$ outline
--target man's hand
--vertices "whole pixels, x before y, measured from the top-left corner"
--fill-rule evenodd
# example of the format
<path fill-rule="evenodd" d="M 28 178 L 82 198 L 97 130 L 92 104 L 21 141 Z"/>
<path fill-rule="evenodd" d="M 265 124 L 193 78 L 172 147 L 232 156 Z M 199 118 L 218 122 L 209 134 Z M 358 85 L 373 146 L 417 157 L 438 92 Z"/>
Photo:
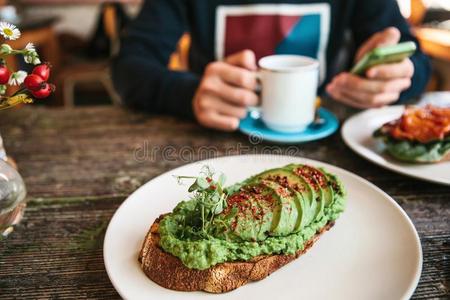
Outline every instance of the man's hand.
<path fill-rule="evenodd" d="M 198 88 L 193 100 L 193 108 L 195 116 L 200 124 L 207 127 L 228 131 L 232 131 L 237 129 L 240 120 L 246 116 L 248 106 L 256 105 L 258 101 L 258 97 L 255 93 L 257 82 L 255 70 L 257 69 L 255 55 L 251 50 L 245 50 L 228 57 L 222 62 L 212 62 L 206 67 L 204 75 Z"/>
<path fill-rule="evenodd" d="M 410 59 L 404 59 L 402 62 L 375 66 L 367 70 L 365 78 L 345 72 L 338 74 L 326 88 L 327 92 L 336 100 L 356 108 L 367 108 L 380 107 L 394 102 L 398 100 L 400 93 L 410 87 L 411 83 L 411 79 L 414 73 L 414 66 Z M 394 27 L 389 27 L 383 31 L 376 33 L 367 41 L 361 46 L 356 55 L 356 62 L 365 54 L 378 46 L 394 45 L 398 43 L 400 39 L 400 33 L 398 29 Z"/>

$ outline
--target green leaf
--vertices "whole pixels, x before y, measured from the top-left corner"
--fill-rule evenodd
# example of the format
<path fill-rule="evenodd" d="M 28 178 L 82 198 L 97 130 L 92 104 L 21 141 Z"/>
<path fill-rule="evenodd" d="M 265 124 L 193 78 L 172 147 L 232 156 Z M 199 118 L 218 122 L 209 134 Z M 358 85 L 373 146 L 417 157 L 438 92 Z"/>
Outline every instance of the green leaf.
<path fill-rule="evenodd" d="M 220 195 L 218 193 L 214 193 L 211 197 L 211 200 L 215 203 L 220 201 Z"/>
<path fill-rule="evenodd" d="M 392 139 L 388 139 L 386 142 L 386 149 L 391 155 L 400 160 L 411 162 L 422 163 L 426 163 L 440 161 L 446 154 L 450 152 L 450 139 L 424 144 L 419 143 L 415 142 L 405 141 L 396 141 Z"/>
<path fill-rule="evenodd" d="M 224 210 L 223 203 L 220 201 L 219 200 L 216 204 L 215 208 L 213 213 L 215 214 L 213 215 L 217 215 L 219 214 Z"/>
<path fill-rule="evenodd" d="M 220 186 L 224 186 L 225 182 L 226 182 L 226 178 L 225 174 L 221 173 L 219 177 L 218 182 Z"/>
<path fill-rule="evenodd" d="M 199 187 L 196 180 L 188 189 L 189 192 L 193 192 L 197 190 L 198 190 Z"/>
<path fill-rule="evenodd" d="M 210 185 L 206 179 L 202 177 L 198 177 L 196 181 L 197 185 L 202 189 L 204 190 L 209 188 Z"/>

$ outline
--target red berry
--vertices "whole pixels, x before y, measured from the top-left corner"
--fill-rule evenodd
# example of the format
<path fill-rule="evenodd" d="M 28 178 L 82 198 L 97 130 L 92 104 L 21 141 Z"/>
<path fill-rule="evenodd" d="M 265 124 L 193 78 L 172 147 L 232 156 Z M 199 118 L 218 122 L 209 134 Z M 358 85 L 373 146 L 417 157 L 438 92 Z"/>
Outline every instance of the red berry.
<path fill-rule="evenodd" d="M 49 79 L 50 73 L 50 67 L 48 63 L 44 63 L 35 67 L 32 72 L 32 74 L 34 74 L 40 77 L 45 81 L 46 81 Z"/>
<path fill-rule="evenodd" d="M 0 84 L 3 85 L 8 83 L 11 74 L 10 72 L 5 65 L 0 65 Z"/>
<path fill-rule="evenodd" d="M 33 74 L 31 74 L 27 76 L 24 81 L 24 84 L 27 89 L 31 91 L 36 91 L 40 90 L 43 86 L 45 82 L 40 76 Z"/>
<path fill-rule="evenodd" d="M 32 94 L 35 98 L 40 99 L 48 97 L 53 91 L 54 90 L 54 86 L 45 82 L 45 83 L 42 84 L 42 88 L 36 91 L 31 91 Z"/>

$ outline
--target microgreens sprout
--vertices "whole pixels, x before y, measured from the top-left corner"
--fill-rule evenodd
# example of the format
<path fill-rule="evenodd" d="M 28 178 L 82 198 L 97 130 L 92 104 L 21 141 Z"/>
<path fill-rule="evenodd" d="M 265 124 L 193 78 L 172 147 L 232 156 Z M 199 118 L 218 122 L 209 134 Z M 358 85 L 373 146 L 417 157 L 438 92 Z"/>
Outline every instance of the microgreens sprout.
<path fill-rule="evenodd" d="M 180 184 L 182 184 L 184 180 L 194 180 L 188 190 L 192 194 L 191 198 L 195 201 L 196 205 L 195 210 L 196 214 L 192 216 L 193 220 L 185 220 L 191 224 L 195 224 L 200 218 L 201 222 L 201 228 L 199 228 L 203 234 L 207 235 L 212 224 L 215 216 L 221 213 L 227 207 L 227 195 L 224 189 L 224 186 L 226 179 L 225 175 L 221 173 L 219 176 L 215 176 L 215 173 L 208 166 L 204 166 L 201 171 L 199 176 L 196 177 L 192 176 L 175 176 Z"/>

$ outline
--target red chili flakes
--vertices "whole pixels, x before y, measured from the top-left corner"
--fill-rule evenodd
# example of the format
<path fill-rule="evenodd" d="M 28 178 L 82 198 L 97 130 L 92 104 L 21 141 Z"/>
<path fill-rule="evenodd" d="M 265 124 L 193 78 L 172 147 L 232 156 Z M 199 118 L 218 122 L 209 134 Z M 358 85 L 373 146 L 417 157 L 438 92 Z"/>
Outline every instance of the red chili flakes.
<path fill-rule="evenodd" d="M 303 177 L 313 188 L 316 191 L 318 191 L 320 187 L 324 189 L 327 185 L 327 181 L 325 176 L 318 170 L 312 167 L 305 165 L 304 166 L 297 168 L 295 171 L 296 174 Z"/>
<path fill-rule="evenodd" d="M 287 197 L 291 196 L 291 194 L 287 188 L 280 186 L 282 187 L 277 188 L 277 194 L 281 196 L 282 197 Z"/>
<path fill-rule="evenodd" d="M 231 223 L 230 225 L 231 229 L 231 230 L 235 231 L 237 226 L 237 218 L 234 218 Z"/>
<path fill-rule="evenodd" d="M 300 193 L 305 191 L 305 187 L 303 185 L 299 186 L 299 184 L 294 184 L 292 187 L 294 190 Z"/>
<path fill-rule="evenodd" d="M 294 190 L 298 192 L 300 192 L 304 190 L 304 187 L 300 188 L 298 184 L 296 183 L 294 184 L 290 183 L 287 176 L 279 176 L 281 175 L 274 176 L 272 175 L 267 177 L 267 180 L 273 181 L 285 188 L 287 189 Z M 292 196 L 292 193 L 291 193 L 286 196 Z"/>
<path fill-rule="evenodd" d="M 270 211 L 276 202 L 272 195 L 268 194 L 264 195 L 262 192 L 263 190 L 262 186 L 255 186 L 251 185 L 243 188 L 238 192 L 230 196 L 227 200 L 228 205 L 223 213 L 227 215 L 234 206 L 238 209 L 237 214 L 233 220 L 231 224 L 231 229 L 235 230 L 238 224 L 239 219 L 247 218 L 251 218 L 255 220 L 263 220 L 264 216 L 265 216 L 267 211 Z"/>
<path fill-rule="evenodd" d="M 249 194 L 244 191 L 240 191 L 228 197 L 227 202 L 228 205 L 227 208 L 231 208 L 231 207 L 235 206 L 239 208 L 242 204 L 244 201 L 248 200 L 249 196 Z"/>
<path fill-rule="evenodd" d="M 262 187 L 260 186 L 251 186 L 250 188 L 250 192 L 252 192 L 254 194 L 261 194 L 262 192 Z"/>

